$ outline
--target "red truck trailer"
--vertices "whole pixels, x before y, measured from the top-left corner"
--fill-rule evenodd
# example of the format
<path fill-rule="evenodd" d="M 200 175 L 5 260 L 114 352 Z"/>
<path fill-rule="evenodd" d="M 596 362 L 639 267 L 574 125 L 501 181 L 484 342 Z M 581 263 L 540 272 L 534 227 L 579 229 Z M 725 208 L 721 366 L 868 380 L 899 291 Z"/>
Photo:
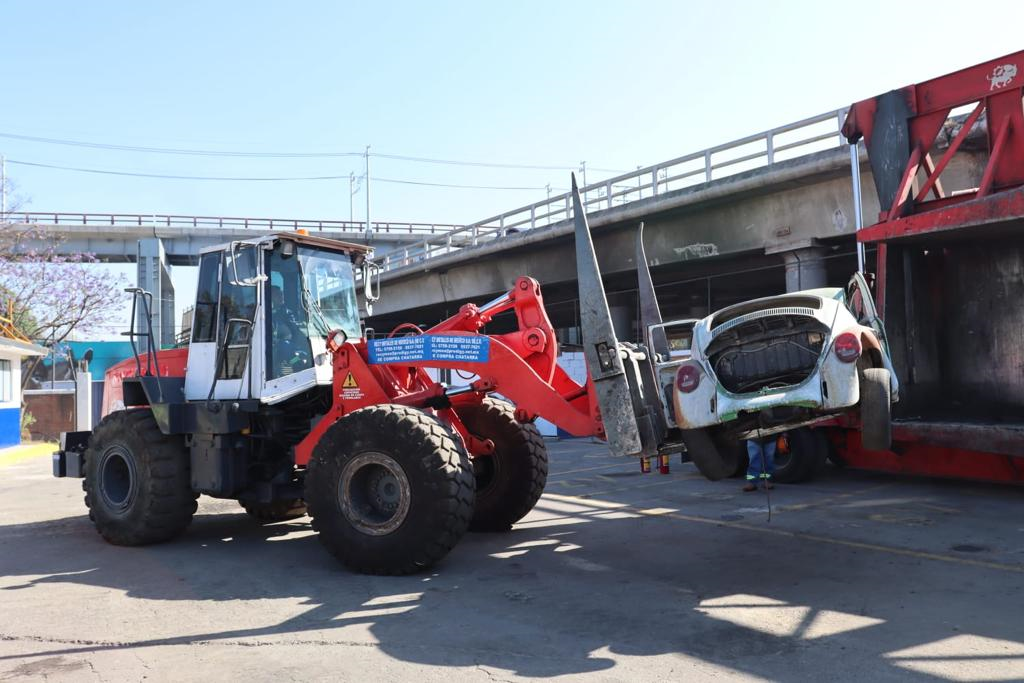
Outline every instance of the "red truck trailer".
<path fill-rule="evenodd" d="M 855 467 L 931 475 L 1024 483 L 1024 108 L 1024 55 L 1023 51 L 852 104 L 842 132 L 853 146 L 863 139 L 881 209 L 876 223 L 858 231 L 859 249 L 875 256 L 875 303 L 886 324 L 894 364 L 901 381 L 901 397 L 894 410 L 893 443 L 888 451 L 865 450 L 856 429 L 834 430 L 837 458 Z M 954 155 L 963 152 L 967 138 L 982 140 L 984 161 L 977 165 L 972 187 L 944 187 L 941 176 Z M 940 133 L 950 138 L 943 151 L 935 145 Z M 859 185 L 859 173 L 854 162 L 855 190 Z"/>

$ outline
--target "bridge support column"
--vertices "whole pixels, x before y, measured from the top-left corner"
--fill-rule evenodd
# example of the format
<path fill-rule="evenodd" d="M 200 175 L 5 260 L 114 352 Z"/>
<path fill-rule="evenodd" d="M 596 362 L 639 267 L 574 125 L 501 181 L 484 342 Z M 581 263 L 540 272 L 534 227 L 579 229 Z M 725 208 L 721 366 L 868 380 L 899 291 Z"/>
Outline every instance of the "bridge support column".
<path fill-rule="evenodd" d="M 827 274 L 824 260 L 828 250 L 821 247 L 807 247 L 782 252 L 785 266 L 786 291 L 791 292 L 827 286 Z"/>
<path fill-rule="evenodd" d="M 152 326 L 156 348 L 170 347 L 175 343 L 174 298 L 174 289 L 163 243 L 159 238 L 139 239 L 137 257 L 137 286 L 152 294 Z M 135 323 L 137 331 L 146 331 L 146 322 L 143 311 L 139 310 Z M 139 352 L 148 348 L 147 340 L 143 337 L 140 341 Z"/>
<path fill-rule="evenodd" d="M 608 296 L 609 309 L 614 331 L 618 340 L 626 342 L 636 342 L 634 330 L 634 324 L 637 318 L 637 305 L 634 295 L 628 294 L 615 293 Z"/>

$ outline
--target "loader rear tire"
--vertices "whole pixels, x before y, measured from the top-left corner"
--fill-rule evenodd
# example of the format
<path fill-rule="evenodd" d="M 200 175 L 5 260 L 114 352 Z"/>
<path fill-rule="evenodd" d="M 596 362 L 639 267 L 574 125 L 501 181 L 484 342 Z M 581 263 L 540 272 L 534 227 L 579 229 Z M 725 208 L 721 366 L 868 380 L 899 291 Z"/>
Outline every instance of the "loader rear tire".
<path fill-rule="evenodd" d="M 314 449 L 305 478 L 305 498 L 313 525 L 323 545 L 346 566 L 361 573 L 396 575 L 409 574 L 427 568 L 443 558 L 466 532 L 473 514 L 475 483 L 470 459 L 445 425 L 421 410 L 394 404 L 383 404 L 360 409 L 345 416 L 328 429 Z"/>
<path fill-rule="evenodd" d="M 469 530 L 483 532 L 505 532 L 531 511 L 543 493 L 548 473 L 548 457 L 543 437 L 533 423 L 521 424 L 515 420 L 515 407 L 507 402 L 487 397 L 481 404 L 457 408 L 458 415 L 470 433 L 482 439 L 491 439 L 496 446 L 493 454 L 472 458 L 476 484 L 476 503 Z"/>
<path fill-rule="evenodd" d="M 166 541 L 180 534 L 189 524 L 197 508 L 197 495 L 191 490 L 189 453 L 181 435 L 163 435 L 149 409 L 112 412 L 102 420 L 93 432 L 85 455 L 83 488 L 90 518 L 103 538 L 112 544 L 133 546 Z"/>
<path fill-rule="evenodd" d="M 866 449 L 876 451 L 888 450 L 891 444 L 891 395 L 890 372 L 883 368 L 868 368 L 863 371 L 860 381 L 860 406 L 862 446 Z"/>
<path fill-rule="evenodd" d="M 703 476 L 712 481 L 717 481 L 731 476 L 740 469 L 743 459 L 747 456 L 742 442 L 727 437 L 723 434 L 706 429 L 682 430 L 682 440 L 692 461 Z"/>
<path fill-rule="evenodd" d="M 307 509 L 305 501 L 300 498 L 276 500 L 269 503 L 240 502 L 246 513 L 253 518 L 263 523 L 270 523 L 284 521 L 299 518 L 306 515 Z"/>

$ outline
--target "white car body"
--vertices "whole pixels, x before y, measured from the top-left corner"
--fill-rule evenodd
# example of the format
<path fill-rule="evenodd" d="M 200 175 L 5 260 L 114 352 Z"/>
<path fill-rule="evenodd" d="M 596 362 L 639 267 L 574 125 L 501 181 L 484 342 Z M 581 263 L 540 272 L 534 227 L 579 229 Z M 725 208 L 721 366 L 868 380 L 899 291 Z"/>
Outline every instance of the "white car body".
<path fill-rule="evenodd" d="M 898 382 L 889 356 L 883 327 L 875 312 L 866 283 L 859 274 L 852 279 L 848 289 L 832 288 L 808 290 L 741 303 L 721 310 L 694 323 L 690 358 L 673 367 L 677 382 L 673 395 L 673 414 L 668 417 L 683 431 L 723 425 L 738 438 L 770 434 L 839 414 L 857 406 L 860 400 L 860 371 L 866 367 L 881 367 L 889 370 L 892 401 L 898 398 Z M 852 360 L 843 361 L 835 350 L 836 338 L 846 333 L 854 334 L 860 343 L 860 354 Z M 685 366 L 695 366 L 700 370 L 696 388 L 692 388 L 694 370 Z M 688 383 L 681 379 L 686 371 Z"/>

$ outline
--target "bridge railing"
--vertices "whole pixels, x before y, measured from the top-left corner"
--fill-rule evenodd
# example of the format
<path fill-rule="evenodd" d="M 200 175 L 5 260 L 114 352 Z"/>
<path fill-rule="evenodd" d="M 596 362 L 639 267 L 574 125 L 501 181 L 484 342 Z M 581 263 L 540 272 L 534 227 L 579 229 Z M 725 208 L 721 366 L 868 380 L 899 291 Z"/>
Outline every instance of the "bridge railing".
<path fill-rule="evenodd" d="M 759 168 L 770 168 L 776 163 L 827 150 L 843 147 L 847 144 L 840 131 L 846 116 L 846 108 L 826 113 L 619 175 L 581 188 L 581 198 L 587 212 L 612 208 Z M 385 271 L 395 269 L 514 233 L 547 226 L 572 218 L 571 195 L 566 193 L 524 206 L 387 253 L 382 258 Z"/>
<path fill-rule="evenodd" d="M 39 212 L 6 212 L 4 222 L 51 226 L 100 226 L 188 228 L 208 228 L 263 231 L 291 231 L 303 229 L 313 232 L 331 231 L 338 232 L 363 233 L 366 229 L 366 222 L 350 221 L 233 217 L 188 216 L 151 214 L 118 214 Z M 388 222 L 371 222 L 373 233 L 408 235 L 439 235 L 463 227 L 458 225 L 435 223 Z"/>

